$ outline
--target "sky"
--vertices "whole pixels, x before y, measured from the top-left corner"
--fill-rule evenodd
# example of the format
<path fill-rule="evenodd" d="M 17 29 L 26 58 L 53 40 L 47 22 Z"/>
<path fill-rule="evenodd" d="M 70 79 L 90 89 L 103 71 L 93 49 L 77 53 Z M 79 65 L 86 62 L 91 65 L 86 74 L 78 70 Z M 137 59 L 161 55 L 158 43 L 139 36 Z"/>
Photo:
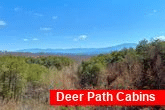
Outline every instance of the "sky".
<path fill-rule="evenodd" d="M 117 45 L 124 43 L 137 43 L 141 40 L 145 39 L 149 40 L 157 38 L 165 39 L 165 0 L 101 0 L 1 0 L 0 3 L 0 50 L 15 51 L 13 50 L 25 49 L 38 48 L 45 49 L 49 48 L 56 49 L 79 48 L 98 48 L 109 47 Z"/>

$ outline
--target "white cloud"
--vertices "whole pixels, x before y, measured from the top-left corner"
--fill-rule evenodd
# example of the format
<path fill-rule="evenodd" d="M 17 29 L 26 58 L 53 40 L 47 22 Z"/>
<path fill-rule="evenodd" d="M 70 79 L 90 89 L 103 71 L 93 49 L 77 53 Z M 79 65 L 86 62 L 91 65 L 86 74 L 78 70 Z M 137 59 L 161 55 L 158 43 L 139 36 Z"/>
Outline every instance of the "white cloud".
<path fill-rule="evenodd" d="M 46 27 L 42 28 L 40 28 L 40 30 L 47 31 L 52 30 L 52 28 Z"/>
<path fill-rule="evenodd" d="M 87 39 L 87 35 L 81 35 L 77 38 L 72 39 L 75 41 L 86 40 Z"/>
<path fill-rule="evenodd" d="M 76 38 L 72 39 L 75 41 L 78 41 L 78 39 Z"/>
<path fill-rule="evenodd" d="M 28 41 L 28 39 L 23 39 L 24 41 Z"/>
<path fill-rule="evenodd" d="M 15 10 L 13 11 L 18 11 L 22 9 L 17 7 L 13 9 Z"/>
<path fill-rule="evenodd" d="M 147 14 L 145 14 L 151 16 L 156 14 L 158 11 L 154 9 L 155 10 L 151 10 L 153 11 Z"/>
<path fill-rule="evenodd" d="M 153 39 L 158 40 L 159 39 L 160 40 L 164 40 L 165 42 L 165 36 L 159 36 Z"/>
<path fill-rule="evenodd" d="M 154 13 L 158 12 L 156 11 L 158 10 L 153 10 Z"/>
<path fill-rule="evenodd" d="M 44 15 L 39 13 L 34 13 L 35 17 L 36 16 L 42 17 Z"/>
<path fill-rule="evenodd" d="M 59 17 L 57 16 L 53 16 L 52 19 L 57 19 Z"/>
<path fill-rule="evenodd" d="M 32 39 L 36 41 L 36 40 L 40 40 L 39 39 L 35 38 Z"/>
<path fill-rule="evenodd" d="M 86 40 L 87 36 L 88 35 L 80 35 L 79 38 L 79 40 Z"/>
<path fill-rule="evenodd" d="M 4 21 L 0 21 L 0 26 L 5 26 L 6 24 L 6 22 Z"/>

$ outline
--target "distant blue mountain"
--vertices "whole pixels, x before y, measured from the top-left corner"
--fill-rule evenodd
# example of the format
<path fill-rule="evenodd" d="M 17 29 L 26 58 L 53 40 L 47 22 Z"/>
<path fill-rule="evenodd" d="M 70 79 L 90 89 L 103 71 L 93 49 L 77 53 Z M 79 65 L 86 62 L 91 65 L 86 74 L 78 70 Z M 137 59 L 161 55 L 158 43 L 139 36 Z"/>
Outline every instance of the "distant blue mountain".
<path fill-rule="evenodd" d="M 113 51 L 117 51 L 122 49 L 125 48 L 134 48 L 138 45 L 134 43 L 125 43 L 120 45 L 104 48 L 80 48 L 64 49 L 38 49 L 40 48 L 28 49 L 18 50 L 15 52 L 25 52 L 38 53 L 42 53 L 57 54 L 72 54 L 87 55 L 91 55 L 104 54 L 109 53 Z"/>

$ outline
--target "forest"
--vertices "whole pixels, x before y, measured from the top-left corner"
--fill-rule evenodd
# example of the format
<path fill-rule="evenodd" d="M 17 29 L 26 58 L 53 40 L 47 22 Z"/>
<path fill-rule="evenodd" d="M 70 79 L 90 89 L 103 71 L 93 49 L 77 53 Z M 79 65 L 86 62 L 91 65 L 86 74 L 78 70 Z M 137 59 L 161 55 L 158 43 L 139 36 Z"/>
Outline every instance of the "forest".
<path fill-rule="evenodd" d="M 37 109 L 54 109 L 65 110 L 69 109 L 78 110 L 87 110 L 85 109 L 94 110 L 92 109 L 98 110 L 108 108 L 106 107 L 53 107 L 49 105 L 49 90 L 52 89 L 136 89 L 142 89 L 140 90 L 149 89 L 164 89 L 165 87 L 165 41 L 159 40 L 155 40 L 151 41 L 145 40 L 140 41 L 136 48 L 123 49 L 119 51 L 114 51 L 108 54 L 101 54 L 97 56 L 93 56 L 87 60 L 82 60 L 81 64 L 78 64 L 76 60 L 67 57 L 61 56 L 47 56 L 27 57 L 23 56 L 3 55 L 0 56 L 0 96 L 1 106 L 0 108 L 5 110 L 8 109 Z M 111 107 L 117 109 L 142 109 L 145 107 Z M 156 107 L 159 109 L 163 109 L 165 107 Z"/>

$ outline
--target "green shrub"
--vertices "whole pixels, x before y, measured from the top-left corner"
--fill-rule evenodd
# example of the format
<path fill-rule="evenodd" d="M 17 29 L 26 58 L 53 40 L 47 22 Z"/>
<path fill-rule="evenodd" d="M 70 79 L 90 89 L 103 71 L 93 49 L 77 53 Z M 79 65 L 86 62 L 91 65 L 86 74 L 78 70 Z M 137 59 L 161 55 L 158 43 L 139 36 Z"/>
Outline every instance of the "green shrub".
<path fill-rule="evenodd" d="M 48 68 L 52 67 L 53 66 L 57 68 L 59 70 L 61 70 L 63 66 L 68 66 L 73 64 L 73 60 L 69 59 L 71 58 L 64 57 L 50 56 L 46 57 L 35 58 L 31 58 L 31 57 L 26 59 L 26 62 L 30 64 L 39 64 L 44 66 Z"/>
<path fill-rule="evenodd" d="M 41 82 L 42 78 L 42 74 L 47 74 L 47 69 L 40 65 L 34 64 L 30 64 L 26 63 L 25 58 L 26 57 L 5 56 L 1 56 L 0 59 L 0 91 L 1 95 L 3 98 L 4 99 L 6 98 L 8 100 L 12 98 L 18 100 L 24 91 L 27 84 L 27 82 L 31 82 L 34 86 L 35 85 L 37 81 L 37 83 L 43 83 Z"/>

